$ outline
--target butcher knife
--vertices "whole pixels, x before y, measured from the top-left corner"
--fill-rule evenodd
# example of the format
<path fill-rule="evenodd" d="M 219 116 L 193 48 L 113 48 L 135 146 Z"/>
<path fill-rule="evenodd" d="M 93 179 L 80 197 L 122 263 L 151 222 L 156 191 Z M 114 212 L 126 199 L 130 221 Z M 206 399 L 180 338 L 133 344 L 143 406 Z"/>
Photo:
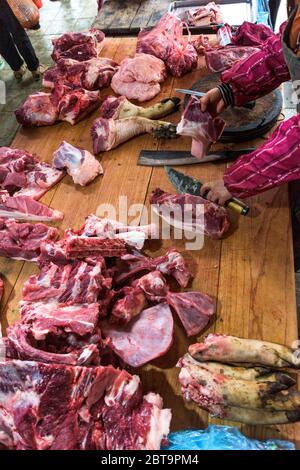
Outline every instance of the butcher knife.
<path fill-rule="evenodd" d="M 199 196 L 201 187 L 202 187 L 203 183 L 198 180 L 194 178 L 184 174 L 170 167 L 166 166 L 165 171 L 168 177 L 172 184 L 178 192 L 183 194 L 186 193 L 193 195 Z M 226 206 L 233 210 L 241 215 L 247 215 L 249 211 L 249 207 L 241 201 L 235 198 L 232 198 L 227 201 Z M 205 198 L 205 194 L 203 197 Z"/>
<path fill-rule="evenodd" d="M 192 156 L 190 151 L 168 151 L 142 150 L 139 156 L 138 165 L 147 166 L 160 166 L 171 165 L 169 166 L 183 165 L 198 164 L 212 162 L 222 162 L 230 160 L 234 160 L 245 154 L 247 154 L 256 149 L 253 148 L 247 148 L 249 149 L 235 150 L 229 150 L 217 152 L 213 152 L 209 153 L 204 157 L 200 159 Z"/>

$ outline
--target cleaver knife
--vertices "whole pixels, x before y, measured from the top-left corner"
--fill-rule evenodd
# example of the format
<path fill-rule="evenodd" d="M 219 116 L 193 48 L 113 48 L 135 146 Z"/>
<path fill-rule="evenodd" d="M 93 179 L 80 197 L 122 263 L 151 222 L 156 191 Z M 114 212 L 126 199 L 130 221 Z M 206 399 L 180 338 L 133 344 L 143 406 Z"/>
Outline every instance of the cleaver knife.
<path fill-rule="evenodd" d="M 208 153 L 204 158 L 200 159 L 192 156 L 190 151 L 164 151 L 146 150 L 142 150 L 138 159 L 138 165 L 147 166 L 162 166 L 169 165 L 173 166 L 180 165 L 185 165 L 198 164 L 212 162 L 223 162 L 236 159 L 245 154 L 252 152 L 255 148 L 247 148 L 249 149 L 235 150 L 228 150 L 217 152 Z"/>
<path fill-rule="evenodd" d="M 165 171 L 168 177 L 172 184 L 178 192 L 183 194 L 186 193 L 193 195 L 199 196 L 202 183 L 198 180 L 194 178 L 177 171 L 170 167 L 166 166 Z M 238 199 L 232 198 L 227 201 L 226 206 L 233 210 L 241 215 L 247 215 L 249 211 L 249 207 L 244 203 Z"/>

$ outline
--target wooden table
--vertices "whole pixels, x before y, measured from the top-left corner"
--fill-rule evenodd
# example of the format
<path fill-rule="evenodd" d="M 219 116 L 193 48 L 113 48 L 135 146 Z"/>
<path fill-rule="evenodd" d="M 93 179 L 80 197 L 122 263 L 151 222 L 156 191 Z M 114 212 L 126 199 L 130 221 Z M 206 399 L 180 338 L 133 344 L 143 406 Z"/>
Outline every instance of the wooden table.
<path fill-rule="evenodd" d="M 124 34 L 132 34 L 136 35 L 141 28 L 150 27 L 156 24 L 159 20 L 168 10 L 171 0 L 107 0 L 100 11 L 94 25 L 106 33 L 107 36 L 112 36 Z"/>
<path fill-rule="evenodd" d="M 290 214 L 287 187 L 283 186 L 248 200 L 249 204 L 256 209 L 256 216 L 235 218 L 230 234 L 221 241 L 206 239 L 204 248 L 200 251 L 192 251 L 184 253 L 192 267 L 194 278 L 191 288 L 208 294 L 218 300 L 216 321 L 203 333 L 216 332 L 250 338 L 255 338 L 290 345 L 297 339 L 297 325 Z M 148 203 L 150 191 L 159 186 L 168 191 L 174 192 L 162 168 L 137 167 L 137 158 L 141 149 L 190 149 L 190 139 L 184 138 L 158 145 L 151 136 L 145 135 L 137 138 L 101 156 L 105 174 L 85 188 L 74 186 L 70 177 L 66 177 L 43 197 L 44 202 L 65 213 L 65 220 L 57 225 L 63 230 L 68 227 L 78 228 L 83 222 L 85 216 L 96 211 L 99 203 L 110 203 L 117 206 L 119 195 L 127 195 L 129 203 Z M 177 320 L 174 344 L 171 350 L 166 356 L 143 368 L 141 375 L 145 390 L 154 390 L 163 396 L 165 406 L 172 408 L 173 413 L 172 430 L 205 427 L 208 422 L 207 414 L 192 404 L 185 403 L 181 396 L 177 378 L 179 373 L 175 367 L 177 360 L 186 352 L 188 345 L 196 341 L 187 339 Z M 45 161 L 51 162 L 52 154 L 62 140 L 91 150 L 90 127 L 97 113 L 74 127 L 64 123 L 51 127 L 36 129 L 22 129 L 15 138 L 12 146 L 35 152 Z M 37 270 L 35 264 L 0 258 L 0 270 L 5 278 L 5 294 L 2 304 L 1 322 L 3 330 L 18 318 L 18 303 L 24 281 Z M 278 438 L 294 440 L 300 448 L 300 424 L 294 425 L 261 427 L 241 426 L 242 430 L 251 437 L 264 438 Z M 107 39 L 102 55 L 119 61 L 135 52 L 136 39 Z M 171 90 L 176 87 L 188 87 L 207 72 L 200 59 L 198 70 L 180 79 L 168 78 L 162 86 L 162 91 L 155 101 L 175 94 Z M 220 178 L 225 170 L 225 164 L 203 164 L 183 169 L 196 177 L 206 180 Z M 153 242 L 151 255 L 163 254 L 169 246 L 184 250 L 184 241 Z M 171 121 L 178 122 L 180 114 L 170 116 Z M 103 97 L 111 91 L 104 90 Z M 258 145 L 262 140 L 253 143 Z"/>

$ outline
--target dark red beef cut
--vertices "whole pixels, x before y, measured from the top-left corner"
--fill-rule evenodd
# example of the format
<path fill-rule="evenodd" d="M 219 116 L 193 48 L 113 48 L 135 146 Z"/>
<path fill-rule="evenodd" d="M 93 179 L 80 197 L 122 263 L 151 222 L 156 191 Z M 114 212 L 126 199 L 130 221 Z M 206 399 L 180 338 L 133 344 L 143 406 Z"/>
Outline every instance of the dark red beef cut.
<path fill-rule="evenodd" d="M 170 410 L 163 408 L 161 396 L 151 393 L 143 397 L 139 377 L 109 366 L 92 368 L 47 364 L 14 360 L 0 361 L 0 446 L 13 450 L 159 450 L 161 443 L 168 435 L 171 416 Z"/>

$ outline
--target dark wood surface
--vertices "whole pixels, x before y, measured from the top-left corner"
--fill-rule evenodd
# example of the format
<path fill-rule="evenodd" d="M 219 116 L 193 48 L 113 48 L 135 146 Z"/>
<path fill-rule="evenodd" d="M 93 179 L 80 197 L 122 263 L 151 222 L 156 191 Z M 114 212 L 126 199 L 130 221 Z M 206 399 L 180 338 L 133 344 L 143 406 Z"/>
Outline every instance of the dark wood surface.
<path fill-rule="evenodd" d="M 186 251 L 184 240 L 164 240 L 159 243 L 154 242 L 149 245 L 150 255 L 163 254 L 170 245 L 183 251 L 192 269 L 194 280 L 189 289 L 209 294 L 217 300 L 217 313 L 215 319 L 199 338 L 188 339 L 176 319 L 174 343 L 170 351 L 162 358 L 148 365 L 139 371 L 145 391 L 154 390 L 162 395 L 165 406 L 171 408 L 173 413 L 172 430 L 207 427 L 209 416 L 194 404 L 185 402 L 181 395 L 176 364 L 179 357 L 186 353 L 189 344 L 212 332 L 276 342 L 290 346 L 298 337 L 293 263 L 291 222 L 287 186 L 282 186 L 247 200 L 254 213 L 251 217 L 232 217 L 232 227 L 228 235 L 222 240 L 205 240 L 204 249 L 197 251 Z M 62 230 L 70 227 L 79 228 L 88 214 L 96 212 L 100 203 L 109 203 L 117 206 L 120 195 L 128 195 L 128 205 L 134 203 L 144 203 L 149 207 L 149 195 L 154 188 L 160 187 L 166 191 L 175 192 L 162 169 L 137 166 L 137 159 L 141 149 L 190 150 L 190 138 L 184 137 L 158 145 L 150 135 L 142 135 L 101 156 L 105 174 L 84 188 L 75 186 L 68 175 L 42 198 L 43 202 L 64 212 L 66 218 L 56 225 Z M 73 127 L 64 122 L 51 127 L 20 130 L 13 143 L 13 147 L 35 152 L 42 160 L 51 162 L 53 153 L 63 140 L 92 151 L 90 131 L 93 120 L 100 114 L 97 110 L 92 116 Z M 36 264 L 0 258 L 0 270 L 5 281 L 5 293 L 1 308 L 1 326 L 4 334 L 7 326 L 18 319 L 18 303 L 22 297 L 22 286 L 30 275 L 37 272 Z M 293 440 L 300 449 L 300 424 L 281 426 L 239 426 L 247 436 L 259 438 L 276 438 Z M 207 73 L 204 63 L 200 58 L 198 69 L 181 79 L 168 78 L 162 85 L 161 93 L 147 106 L 164 98 L 176 95 L 174 88 L 189 87 Z M 106 39 L 102 55 L 119 61 L 135 52 L 136 39 Z M 221 178 L 225 169 L 225 164 L 208 163 L 181 169 L 197 178 L 205 181 Z M 177 123 L 181 116 L 179 111 L 166 119 Z M 243 148 L 233 144 L 224 146 L 220 144 L 213 149 Z M 264 140 L 259 139 L 245 143 L 247 147 L 259 145 Z M 112 93 L 109 88 L 101 92 L 102 97 Z"/>

